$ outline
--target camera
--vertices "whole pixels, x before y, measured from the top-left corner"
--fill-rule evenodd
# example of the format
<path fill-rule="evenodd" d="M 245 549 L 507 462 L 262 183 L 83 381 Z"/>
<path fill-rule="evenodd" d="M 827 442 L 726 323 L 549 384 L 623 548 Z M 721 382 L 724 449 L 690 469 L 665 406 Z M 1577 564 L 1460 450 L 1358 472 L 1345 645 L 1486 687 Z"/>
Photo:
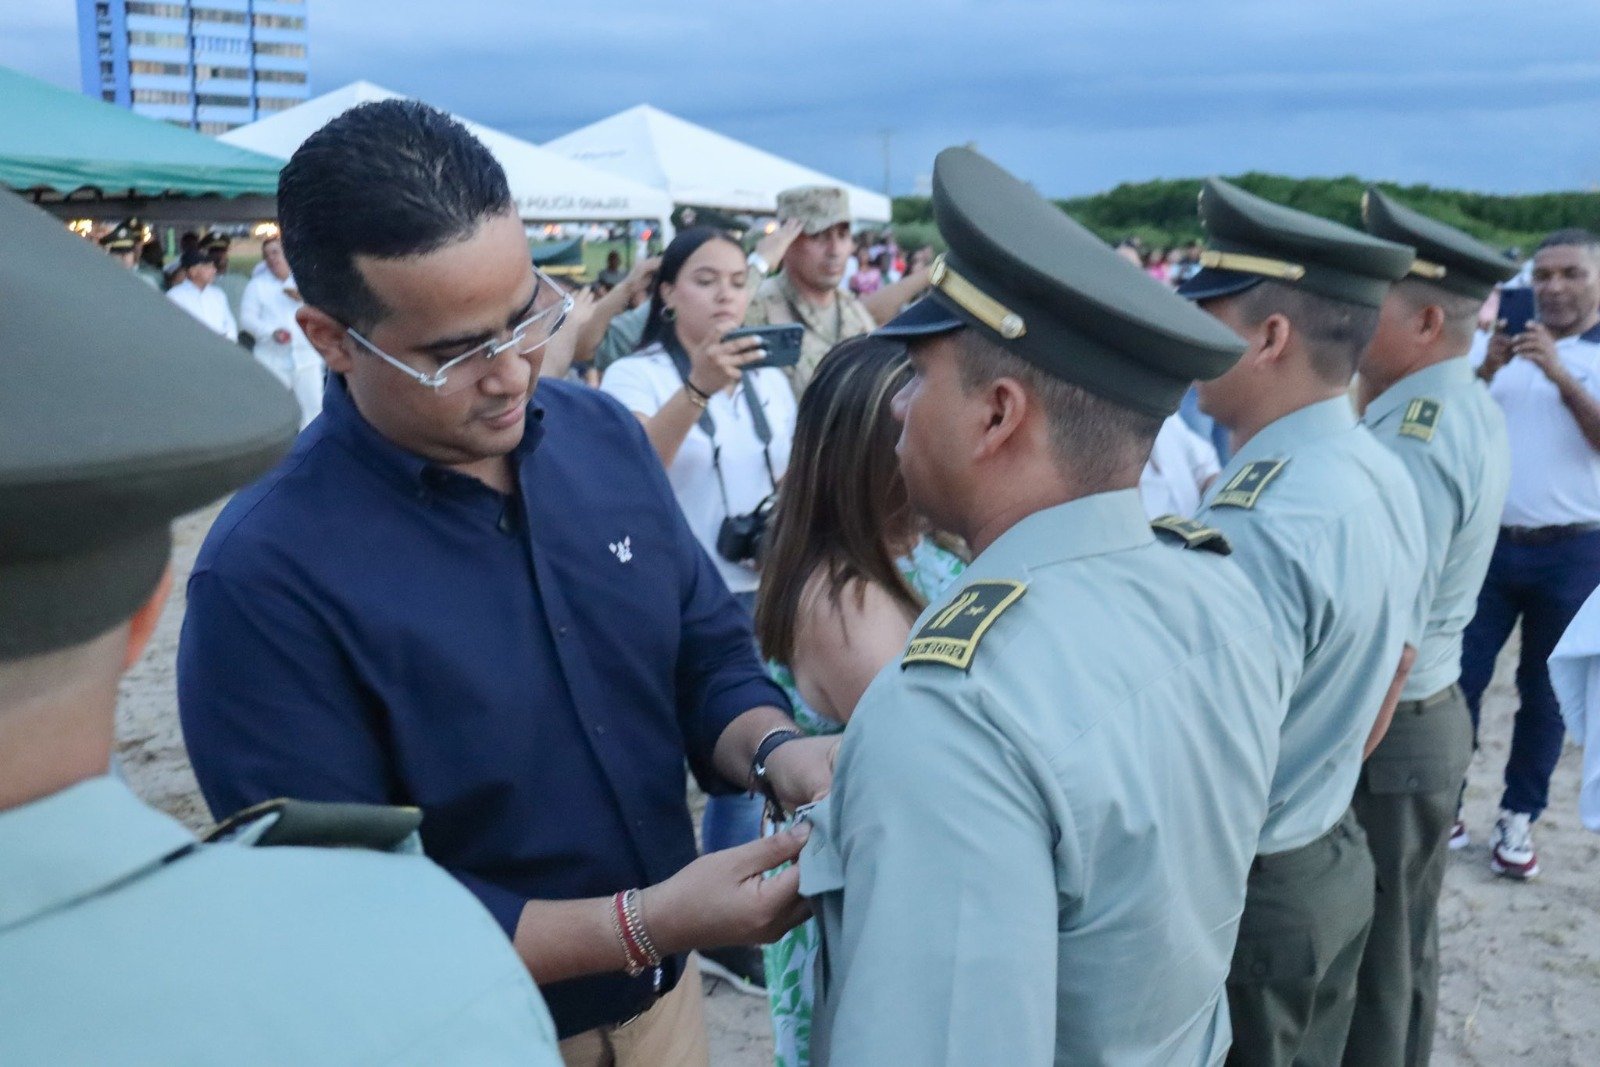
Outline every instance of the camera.
<path fill-rule="evenodd" d="M 716 537 L 716 548 L 719 555 L 729 562 L 757 566 L 761 560 L 769 518 L 775 501 L 775 495 L 769 494 L 748 513 L 728 516 L 723 521 Z"/>

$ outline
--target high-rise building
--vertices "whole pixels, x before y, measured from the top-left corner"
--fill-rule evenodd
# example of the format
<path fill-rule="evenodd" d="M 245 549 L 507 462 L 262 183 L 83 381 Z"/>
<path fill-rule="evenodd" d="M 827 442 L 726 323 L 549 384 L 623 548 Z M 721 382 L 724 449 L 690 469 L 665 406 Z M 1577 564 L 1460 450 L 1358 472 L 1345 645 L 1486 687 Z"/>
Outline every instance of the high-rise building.
<path fill-rule="evenodd" d="M 137 0 L 78 0 L 80 51 L 83 92 L 142 114 L 215 135 L 304 101 L 310 96 L 306 0 L 200 0 L 196 2 L 141 2 Z"/>

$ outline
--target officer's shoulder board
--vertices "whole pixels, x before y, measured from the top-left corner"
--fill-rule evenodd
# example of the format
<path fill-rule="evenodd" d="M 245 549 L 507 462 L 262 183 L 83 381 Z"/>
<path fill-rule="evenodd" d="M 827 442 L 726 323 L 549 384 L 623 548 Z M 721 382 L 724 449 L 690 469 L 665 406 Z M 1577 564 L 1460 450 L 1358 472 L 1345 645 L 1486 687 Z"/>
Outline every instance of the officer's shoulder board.
<path fill-rule="evenodd" d="M 945 605 L 935 612 L 911 640 L 901 662 L 902 668 L 915 664 L 938 664 L 968 670 L 981 639 L 998 617 L 1025 594 L 1026 583 L 1008 580 L 973 581 L 960 589 Z"/>
<path fill-rule="evenodd" d="M 1224 534 L 1219 530 L 1177 515 L 1170 514 L 1153 519 L 1150 524 L 1159 539 L 1179 544 L 1186 548 L 1210 551 L 1222 555 L 1229 555 L 1232 549 Z"/>
<path fill-rule="evenodd" d="M 1210 502 L 1210 506 L 1222 506 L 1244 508 L 1254 508 L 1263 491 L 1282 471 L 1289 460 L 1259 460 L 1247 464 L 1234 474 Z"/>
<path fill-rule="evenodd" d="M 380 851 L 394 851 L 401 848 L 420 826 L 422 815 L 417 808 L 343 803 L 324 803 L 279 798 L 251 806 L 227 818 L 205 837 L 206 843 L 233 842 L 261 847 L 274 846 L 297 846 L 343 848 L 362 848 Z"/>
<path fill-rule="evenodd" d="M 1411 400 L 1407 405 L 1398 432 L 1400 436 L 1412 437 L 1425 443 L 1430 442 L 1435 432 L 1442 410 L 1442 404 L 1438 401 L 1428 398 L 1418 398 Z"/>

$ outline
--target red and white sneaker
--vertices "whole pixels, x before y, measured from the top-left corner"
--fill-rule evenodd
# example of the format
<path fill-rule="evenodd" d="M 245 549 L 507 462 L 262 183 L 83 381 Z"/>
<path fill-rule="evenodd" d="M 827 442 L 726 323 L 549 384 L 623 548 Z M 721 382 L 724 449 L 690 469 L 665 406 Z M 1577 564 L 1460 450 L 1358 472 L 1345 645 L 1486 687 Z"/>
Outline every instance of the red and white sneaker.
<path fill-rule="evenodd" d="M 1531 835 L 1531 816 L 1503 809 L 1495 825 L 1491 841 L 1490 867 L 1494 873 L 1517 880 L 1528 880 L 1539 874 L 1540 868 Z"/>
<path fill-rule="evenodd" d="M 1455 821 L 1449 833 L 1447 844 L 1450 850 L 1457 851 L 1467 848 L 1471 843 L 1470 835 L 1463 820 L 1458 817 Z"/>

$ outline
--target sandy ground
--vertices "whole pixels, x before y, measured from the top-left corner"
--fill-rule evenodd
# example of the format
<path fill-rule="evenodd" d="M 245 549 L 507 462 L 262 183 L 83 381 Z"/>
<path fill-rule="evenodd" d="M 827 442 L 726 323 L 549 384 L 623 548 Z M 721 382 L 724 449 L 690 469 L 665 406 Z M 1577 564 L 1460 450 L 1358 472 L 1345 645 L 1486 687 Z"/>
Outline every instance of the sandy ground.
<path fill-rule="evenodd" d="M 1544 874 L 1533 884 L 1517 884 L 1489 874 L 1485 842 L 1494 818 L 1515 703 L 1509 648 L 1487 698 L 1482 748 L 1472 766 L 1466 812 L 1474 844 L 1452 856 L 1441 907 L 1442 1000 L 1434 1063 L 1441 1067 L 1593 1065 L 1600 1060 L 1600 836 L 1584 833 L 1576 813 L 1579 751 L 1569 744 L 1552 784 L 1550 809 L 1537 825 L 1537 838 Z M 183 520 L 177 527 L 174 594 L 148 652 L 124 680 L 119 710 L 118 751 L 127 777 L 141 796 L 198 829 L 209 822 L 187 762 L 176 715 L 174 659 L 184 604 L 182 587 L 200 541 L 216 513 L 214 508 Z M 755 1067 L 771 1062 L 765 1002 L 707 981 L 713 1063 L 721 1067 Z"/>

